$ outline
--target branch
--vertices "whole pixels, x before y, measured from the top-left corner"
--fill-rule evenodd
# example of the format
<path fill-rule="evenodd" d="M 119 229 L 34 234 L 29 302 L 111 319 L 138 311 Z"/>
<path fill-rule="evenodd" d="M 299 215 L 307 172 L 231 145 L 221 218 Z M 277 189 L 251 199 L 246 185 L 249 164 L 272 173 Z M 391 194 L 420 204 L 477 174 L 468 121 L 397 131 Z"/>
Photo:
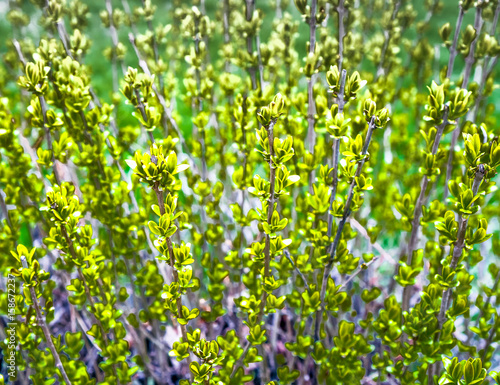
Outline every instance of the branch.
<path fill-rule="evenodd" d="M 315 117 L 314 117 L 316 110 L 313 90 L 314 82 L 313 83 L 314 74 L 307 80 L 308 90 L 308 112 L 307 116 L 308 124 L 308 132 L 307 137 L 309 145 L 309 152 L 314 154 L 315 136 Z M 316 18 L 317 0 L 312 0 L 311 4 L 310 13 L 309 23 L 310 29 L 309 46 L 309 50 L 308 54 L 312 54 L 315 52 L 316 38 Z M 312 188 L 311 184 L 312 184 L 310 179 L 310 188 Z M 312 171 L 311 175 L 312 177 L 314 173 Z"/>
<path fill-rule="evenodd" d="M 340 142 L 340 138 L 334 138 L 332 146 L 333 150 L 332 160 L 333 170 L 332 192 L 330 197 L 329 208 L 331 208 L 335 200 L 337 191 L 338 183 L 338 166 L 339 162 Z M 338 107 L 338 112 L 343 114 L 343 110 L 346 103 L 344 95 L 345 89 L 345 84 L 347 72 L 344 68 L 341 74 L 340 85 L 339 83 L 340 88 L 337 101 Z M 330 238 L 332 234 L 333 219 L 333 215 L 329 212 L 328 221 L 328 230 L 327 234 Z"/>
<path fill-rule="evenodd" d="M 276 118 L 271 120 L 267 128 L 269 147 L 269 160 L 268 162 L 270 170 L 270 195 L 268 201 L 268 208 L 267 223 L 271 226 L 272 216 L 274 211 L 275 195 L 275 191 L 276 169 L 274 163 L 274 135 L 273 130 L 278 118 Z M 271 258 L 270 251 L 270 235 L 266 233 L 265 247 L 264 252 L 265 256 L 264 277 L 263 276 L 264 282 L 269 277 L 270 271 L 270 262 Z M 263 290 L 263 295 L 260 307 L 260 313 L 259 318 L 262 318 L 266 303 L 268 294 L 267 291 Z"/>
<path fill-rule="evenodd" d="M 61 361 L 60 357 L 54 344 L 52 338 L 50 331 L 43 317 L 38 300 L 34 287 L 30 286 L 29 289 L 32 302 L 35 308 L 36 316 L 38 323 L 42 330 L 49 348 L 54 359 L 55 365 L 59 370 L 65 383 L 68 385 L 72 384 L 67 374 Z M 28 268 L 26 257 L 22 254 L 21 260 L 23 268 Z"/>
<path fill-rule="evenodd" d="M 447 73 L 446 77 L 450 79 L 451 78 L 456 57 L 458 52 L 457 49 L 458 40 L 465 13 L 465 11 L 460 4 L 459 7 L 459 13 L 455 29 L 454 35 L 454 39 L 452 45 L 450 49 L 450 54 L 447 69 Z"/>
<path fill-rule="evenodd" d="M 422 214 L 422 207 L 425 201 L 425 194 L 430 179 L 424 174 L 421 181 L 421 188 L 414 210 L 412 224 L 412 229 L 407 251 L 407 264 L 411 266 L 413 259 L 413 253 L 417 246 L 418 240 L 418 233 L 420 226 L 420 218 Z M 448 123 L 449 106 L 445 104 L 444 109 L 443 120 L 442 124 L 438 126 L 431 151 L 432 155 L 436 155 L 444 130 Z M 403 299 L 402 308 L 403 312 L 408 311 L 410 299 L 410 290 L 412 286 L 405 286 L 403 292 Z"/>
<path fill-rule="evenodd" d="M 324 268 L 323 277 L 320 295 L 320 310 L 317 311 L 315 323 L 314 335 L 315 341 L 319 340 L 320 325 L 324 310 L 324 298 L 325 300 L 327 281 L 332 269 L 337 248 L 346 222 L 351 212 L 350 207 L 354 194 L 354 189 L 356 185 L 356 177 L 360 176 L 363 167 L 367 160 L 368 148 L 371 141 L 372 135 L 375 128 L 375 116 L 372 116 L 368 129 L 361 155 L 364 155 L 363 159 L 359 161 L 356 172 L 349 189 L 347 200 L 345 204 L 343 216 L 338 226 L 335 239 L 330 249 L 330 257 L 328 263 Z"/>
<path fill-rule="evenodd" d="M 179 280 L 177 271 L 174 265 L 175 257 L 171 237 L 167 237 L 166 240 L 169 254 L 169 258 L 170 266 L 172 270 L 172 277 L 173 281 L 179 286 Z M 156 194 L 158 205 L 160 209 L 161 216 L 165 215 L 165 206 L 163 196 L 163 191 L 158 188 L 160 187 L 152 187 Z M 181 317 L 182 315 L 182 300 L 180 292 L 176 302 L 177 306 L 178 316 Z M 182 335 L 184 342 L 188 342 L 187 335 L 187 326 L 179 323 L 181 330 Z M 188 367 L 190 365 L 191 361 L 190 355 L 187 358 Z"/>
<path fill-rule="evenodd" d="M 460 88 L 467 88 L 473 64 L 474 64 L 475 60 L 474 53 L 475 55 L 475 50 L 479 37 L 480 30 L 482 29 L 483 21 L 481 14 L 482 8 L 478 6 L 476 9 L 475 19 L 474 24 L 474 28 L 476 32 L 476 36 L 470 45 L 469 52 L 465 60 L 465 68 L 463 80 Z M 444 199 L 446 200 L 448 196 L 449 192 L 448 187 L 448 182 L 451 178 L 453 169 L 453 162 L 455 147 L 459 137 L 461 130 L 459 125 L 452 135 L 452 139 L 450 145 L 450 149 L 447 164 L 444 195 Z"/>
<path fill-rule="evenodd" d="M 309 291 L 310 289 L 310 287 L 307 280 L 305 276 L 300 270 L 297 266 L 292 259 L 288 250 L 284 250 L 284 254 L 285 256 L 289 261 L 292 265 L 293 267 L 300 276 L 302 280 L 303 280 L 307 290 Z"/>
<path fill-rule="evenodd" d="M 177 123 L 172 115 L 171 109 L 167 107 L 165 99 L 159 91 L 155 83 L 153 83 L 152 87 L 157 97 L 159 102 L 163 109 L 171 125 L 176 133 L 183 148 L 185 153 L 191 161 L 190 165 L 194 170 L 198 169 L 191 153 Z M 139 51 L 136 45 L 134 36 L 131 32 L 129 35 L 129 40 L 133 47 L 135 53 L 139 61 L 139 65 L 143 71 L 146 75 L 151 76 L 151 72 L 145 60 L 141 56 Z"/>

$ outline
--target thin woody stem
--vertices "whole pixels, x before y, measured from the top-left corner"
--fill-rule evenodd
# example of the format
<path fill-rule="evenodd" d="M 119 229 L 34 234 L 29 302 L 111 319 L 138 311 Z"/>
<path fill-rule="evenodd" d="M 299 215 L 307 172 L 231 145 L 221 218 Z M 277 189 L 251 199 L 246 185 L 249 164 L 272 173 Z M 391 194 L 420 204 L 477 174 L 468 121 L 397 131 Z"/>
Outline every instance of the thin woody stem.
<path fill-rule="evenodd" d="M 413 259 L 413 253 L 417 246 L 418 242 L 418 234 L 420 226 L 420 218 L 422 214 L 422 210 L 425 200 L 427 187 L 430 179 L 426 174 L 422 178 L 420 186 L 421 186 L 419 195 L 414 209 L 411 232 L 407 250 L 407 264 L 411 266 Z M 432 155 L 436 155 L 444 130 L 448 123 L 449 105 L 444 105 L 443 122 L 438 126 L 431 151 Z M 402 308 L 403 312 L 409 310 L 410 294 L 411 286 L 405 286 L 403 290 L 403 299 Z"/>
<path fill-rule="evenodd" d="M 468 220 L 468 216 L 461 216 L 459 218 L 459 227 L 457 235 L 457 240 L 453 248 L 452 257 L 450 264 L 451 269 L 455 270 L 462 255 L 465 244 L 465 239 Z M 447 308 L 448 299 L 451 294 L 451 289 L 443 291 L 443 297 L 438 318 L 439 329 L 443 325 Z M 473 195 L 476 196 L 482 181 L 485 175 L 485 170 L 484 165 L 480 164 L 476 172 L 472 188 Z"/>
<path fill-rule="evenodd" d="M 307 135 L 309 147 L 308 148 L 310 153 L 314 153 L 315 137 L 315 116 L 316 111 L 313 88 L 314 84 L 314 74 L 309 78 L 307 79 L 308 95 L 308 112 L 307 116 L 308 126 L 308 135 Z M 317 27 L 316 20 L 317 4 L 317 0 L 312 0 L 311 5 L 310 12 L 309 25 L 310 29 L 309 44 L 309 50 L 308 54 L 314 54 L 315 50 L 316 42 L 316 31 Z M 312 184 L 310 179 L 310 186 Z M 313 172 L 311 174 L 313 177 Z"/>
<path fill-rule="evenodd" d="M 172 270 L 172 278 L 174 283 L 178 284 L 179 282 L 178 272 L 177 271 L 174 264 L 175 258 L 171 237 L 167 237 L 166 239 L 169 256 L 169 263 Z M 165 207 L 163 195 L 163 191 L 157 186 L 152 188 L 156 195 L 159 208 L 162 216 L 165 214 Z M 182 297 L 179 291 L 179 295 L 176 301 L 177 306 L 178 316 L 181 317 L 183 305 L 182 304 Z M 184 341 L 187 342 L 187 326 L 179 323 L 182 335 Z M 190 356 L 187 357 L 188 367 L 191 361 Z"/>
<path fill-rule="evenodd" d="M 453 42 L 450 51 L 449 59 L 447 69 L 447 78 L 451 78 L 453 71 L 455 60 L 458 53 L 457 48 L 458 40 L 465 13 L 465 11 L 460 4 L 459 7 L 459 13 L 455 29 Z"/>
<path fill-rule="evenodd" d="M 276 169 L 274 163 L 274 148 L 273 144 L 274 140 L 274 135 L 273 130 L 277 120 L 276 118 L 272 120 L 267 128 L 269 147 L 269 160 L 268 162 L 270 170 L 270 190 L 268 204 L 267 222 L 270 226 L 272 220 L 272 216 L 274 212 L 275 196 L 275 191 Z M 265 247 L 264 252 L 265 256 L 264 277 L 264 283 L 270 274 L 270 264 L 271 260 L 270 249 L 270 235 L 266 233 Z M 260 307 L 260 314 L 259 318 L 262 318 L 267 299 L 268 293 L 264 289 L 262 300 Z"/>
<path fill-rule="evenodd" d="M 70 49 L 68 42 L 69 41 L 69 37 L 64 24 L 63 20 L 59 20 L 55 22 L 58 35 L 63 45 L 64 49 L 66 53 L 72 60 L 76 60 Z M 89 92 L 92 97 L 92 99 L 89 104 L 89 107 L 92 109 L 95 105 L 99 107 L 103 107 L 93 88 L 89 85 Z M 118 133 L 115 120 L 110 120 L 110 126 L 115 133 Z M 47 14 L 47 9 L 49 5 L 49 0 L 45 0 L 45 7 L 41 10 Z M 100 124 L 100 130 L 104 132 L 104 127 Z"/>
<path fill-rule="evenodd" d="M 82 270 L 79 266 L 77 270 L 78 271 L 79 277 L 82 282 L 86 296 L 91 306 L 91 310 L 102 335 L 103 340 L 106 347 L 108 346 L 109 342 L 107 335 L 101 322 L 95 315 L 96 310 L 95 307 L 95 302 L 91 294 L 87 283 Z M 64 224 L 60 226 L 61 233 L 65 239 L 70 251 L 72 258 L 76 260 L 77 258 L 76 253 L 73 242 L 69 236 L 69 235 Z M 114 371 L 117 368 L 113 365 Z"/>
<path fill-rule="evenodd" d="M 144 104 L 141 96 L 139 90 L 136 88 L 133 90 L 137 100 L 137 108 L 140 112 L 143 120 L 147 122 L 147 117 Z M 148 134 L 150 140 L 153 145 L 155 141 L 152 131 L 148 130 L 146 130 Z"/>
<path fill-rule="evenodd" d="M 205 127 L 198 127 L 200 135 L 201 155 L 202 168 L 201 177 L 202 181 L 205 181 L 207 177 L 206 145 Z M 196 107 L 199 113 L 203 111 L 203 106 L 201 94 L 201 75 L 199 67 L 195 67 L 195 75 L 198 95 L 194 98 Z M 200 33 L 199 28 L 199 23 L 197 19 L 195 19 L 195 36 L 194 40 L 195 50 L 196 54 L 199 55 Z"/>
<path fill-rule="evenodd" d="M 172 110 L 167 105 L 165 99 L 154 83 L 153 83 L 152 87 L 155 94 L 158 100 L 164 111 L 170 124 L 176 133 L 178 137 L 185 154 L 187 155 L 190 160 L 190 165 L 194 170 L 198 170 L 196 164 L 183 135 L 177 123 L 172 115 Z M 141 56 L 136 44 L 134 34 L 130 32 L 129 36 L 129 40 L 139 61 L 139 65 L 143 71 L 146 75 L 151 76 L 151 72 L 146 61 Z"/>
<path fill-rule="evenodd" d="M 30 286 L 29 289 L 32 302 L 35 309 L 37 321 L 43 332 L 46 341 L 50 351 L 54 359 L 55 364 L 61 374 L 64 381 L 67 385 L 72 385 L 61 361 L 60 357 L 54 344 L 52 340 L 52 336 L 50 331 L 43 317 L 35 290 L 33 286 Z M 22 254 L 21 259 L 23 268 L 28 268 L 26 257 Z"/>
<path fill-rule="evenodd" d="M 310 290 L 310 287 L 307 280 L 305 276 L 300 270 L 294 262 L 289 253 L 288 250 L 284 250 L 284 254 L 286 258 L 287 258 L 301 278 L 304 282 L 304 284 L 307 290 Z"/>
<path fill-rule="evenodd" d="M 272 215 L 274 211 L 275 193 L 275 188 L 276 170 L 273 162 L 274 152 L 274 148 L 273 144 L 274 140 L 274 135 L 273 130 L 277 120 L 276 118 L 272 119 L 267 128 L 269 147 L 269 162 L 268 162 L 270 169 L 270 195 L 268 201 L 268 211 L 267 220 L 268 224 L 271 224 Z M 265 283 L 265 279 L 269 277 L 271 271 L 270 266 L 271 259 L 270 250 L 270 235 L 266 233 L 266 237 L 264 253 L 265 257 L 264 268 L 264 275 L 263 279 Z M 246 345 L 242 354 L 233 367 L 230 377 L 233 378 L 233 377 L 238 369 L 242 364 L 244 359 L 250 348 L 251 344 L 247 341 Z M 263 291 L 258 318 L 258 322 L 261 321 L 264 314 L 265 307 L 267 300 L 268 294 L 264 289 Z"/>
<path fill-rule="evenodd" d="M 377 68 L 376 75 L 377 77 L 381 76 L 385 74 L 384 66 L 385 62 L 385 58 L 388 50 L 391 38 L 391 34 L 388 30 L 384 30 L 384 43 L 382 48 L 381 57 L 380 61 Z M 392 24 L 396 18 L 402 1 L 400 0 L 394 5 L 393 11 L 391 15 L 390 23 Z"/>
<path fill-rule="evenodd" d="M 332 146 L 333 151 L 332 160 L 333 171 L 332 172 L 333 176 L 332 183 L 332 190 L 330 198 L 329 207 L 331 208 L 335 200 L 337 191 L 338 183 L 338 167 L 339 163 L 340 143 L 340 138 L 334 138 Z M 344 68 L 342 71 L 340 82 L 340 88 L 337 101 L 338 105 L 338 112 L 343 114 L 344 107 L 346 103 L 344 96 L 345 86 L 347 72 Z M 327 234 L 330 238 L 332 234 L 333 220 L 333 215 L 330 213 L 328 217 L 328 230 Z"/>
<path fill-rule="evenodd" d="M 467 88 L 469 81 L 470 75 L 475 59 L 474 55 L 477 44 L 479 38 L 479 34 L 483 24 L 482 13 L 482 8 L 477 6 L 476 11 L 474 24 L 474 28 L 476 32 L 476 36 L 470 45 L 469 52 L 465 60 L 466 65 L 465 68 L 463 80 L 461 86 L 463 89 Z M 447 199 L 449 192 L 448 186 L 448 182 L 452 176 L 453 166 L 453 162 L 455 147 L 457 143 L 461 130 L 459 125 L 452 135 L 452 139 L 450 145 L 450 149 L 446 169 L 445 187 L 444 194 L 444 199 Z"/>
<path fill-rule="evenodd" d="M 336 252 L 345 224 L 351 213 L 350 207 L 354 194 L 354 189 L 356 185 L 356 177 L 360 176 L 363 167 L 367 160 L 368 148 L 370 144 L 373 132 L 375 128 L 375 116 L 373 116 L 368 126 L 368 129 L 361 154 L 363 157 L 358 163 L 355 175 L 350 185 L 347 200 L 345 204 L 343 216 L 338 226 L 334 241 L 330 248 L 330 257 L 328 262 L 324 269 L 320 295 L 320 309 L 317 311 L 316 316 L 314 330 L 314 337 L 315 341 L 318 341 L 320 336 L 320 331 L 321 321 L 323 317 L 324 310 L 324 302 L 326 294 L 327 282 L 332 269 Z"/>
<path fill-rule="evenodd" d="M 255 0 L 245 0 L 246 10 L 246 21 L 249 22 L 252 20 L 254 10 L 255 6 Z M 252 39 L 253 35 L 249 33 L 246 38 L 247 48 L 247 52 L 252 58 L 253 54 L 253 43 Z M 252 88 L 254 91 L 257 87 L 256 78 L 255 67 L 251 66 L 248 69 L 250 76 L 252 84 Z"/>
<path fill-rule="evenodd" d="M 58 170 L 54 154 L 52 147 L 52 142 L 50 130 L 47 123 L 47 104 L 43 95 L 38 95 L 38 99 L 41 107 L 43 118 L 43 127 L 42 127 L 45 132 L 47 144 L 47 148 L 51 153 L 51 159 L 54 176 L 57 184 L 60 185 L 62 180 Z"/>
<path fill-rule="evenodd" d="M 459 226 L 456 241 L 453 248 L 452 257 L 450 263 L 450 268 L 454 271 L 457 267 L 465 247 L 465 239 L 468 222 L 468 216 L 459 215 Z M 451 300 L 452 288 L 447 288 L 449 289 L 443 290 L 439 314 L 437 318 L 438 324 L 437 328 L 441 329 L 445 321 L 447 311 Z M 485 175 L 485 168 L 483 164 L 480 164 L 477 169 L 474 179 L 472 187 L 473 196 L 476 196 L 482 181 Z M 441 367 L 440 361 L 429 367 L 429 385 L 435 374 L 439 375 Z M 440 332 L 437 337 L 439 341 L 440 336 Z"/>
<path fill-rule="evenodd" d="M 8 226 L 12 229 L 12 223 L 10 219 L 7 206 L 2 194 L 3 192 L 4 191 L 0 190 L 0 207 L 2 211 L 2 213 L 6 220 Z"/>
<path fill-rule="evenodd" d="M 343 58 L 345 30 L 344 19 L 346 11 L 344 4 L 345 0 L 340 0 L 337 8 L 338 18 L 338 25 L 339 33 L 338 42 L 339 46 L 338 51 L 339 51 L 338 66 L 339 71 L 342 71 L 343 62 Z M 340 112 L 340 105 L 339 110 Z"/>

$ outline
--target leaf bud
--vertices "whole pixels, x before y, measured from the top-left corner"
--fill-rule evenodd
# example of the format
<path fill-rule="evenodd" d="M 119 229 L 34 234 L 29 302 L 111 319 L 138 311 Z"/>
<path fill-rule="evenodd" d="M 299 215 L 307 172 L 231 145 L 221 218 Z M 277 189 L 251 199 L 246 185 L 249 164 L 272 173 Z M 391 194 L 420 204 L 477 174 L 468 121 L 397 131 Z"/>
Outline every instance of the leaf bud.
<path fill-rule="evenodd" d="M 477 34 L 476 30 L 475 29 L 471 24 L 467 25 L 467 26 L 463 36 L 463 43 L 467 45 L 471 44 L 474 39 L 476 38 Z"/>
<path fill-rule="evenodd" d="M 125 75 L 125 81 L 134 87 L 139 85 L 137 83 L 136 85 L 137 73 L 138 73 L 137 69 L 130 67 L 128 67 L 127 72 Z"/>
<path fill-rule="evenodd" d="M 50 0 L 48 3 L 47 10 L 47 14 L 50 19 L 54 22 L 58 22 L 61 18 L 62 17 L 63 9 L 62 5 L 59 1 L 55 0 Z"/>
<path fill-rule="evenodd" d="M 271 110 L 270 108 L 266 106 L 267 107 L 262 107 L 262 108 L 258 114 L 257 112 L 257 117 L 259 121 L 263 126 L 266 126 L 270 123 L 271 119 Z"/>
<path fill-rule="evenodd" d="M 461 0 L 459 3 L 461 8 L 465 11 L 468 11 L 466 10 L 470 9 L 474 2 L 474 0 Z"/>
<path fill-rule="evenodd" d="M 455 93 L 455 97 L 452 100 L 450 104 L 450 109 L 449 116 L 450 120 L 454 120 L 464 115 L 468 111 L 469 107 L 470 98 L 473 93 L 465 89 L 461 89 Z"/>
<path fill-rule="evenodd" d="M 307 0 L 294 0 L 295 5 L 300 13 L 303 15 L 307 14 L 306 13 Z"/>
<path fill-rule="evenodd" d="M 340 77 L 340 73 L 338 68 L 335 64 L 335 66 L 331 66 L 329 71 L 327 72 L 326 77 L 328 83 L 330 87 L 334 92 L 338 90 Z"/>
<path fill-rule="evenodd" d="M 431 85 L 431 87 L 428 87 L 430 94 L 428 100 L 429 105 L 439 111 L 441 111 L 443 108 L 445 96 L 444 95 L 444 85 L 439 86 L 433 81 Z"/>
<path fill-rule="evenodd" d="M 363 113 L 365 116 L 366 121 L 370 121 L 372 117 L 376 112 L 376 104 L 372 99 L 368 99 L 364 101 Z"/>
<path fill-rule="evenodd" d="M 375 122 L 375 126 L 380 129 L 385 128 L 387 124 L 390 120 L 389 115 L 389 111 L 387 108 L 383 108 L 377 112 Z"/>
<path fill-rule="evenodd" d="M 285 99 L 280 92 L 274 98 L 270 105 L 272 117 L 278 117 L 282 112 L 285 106 Z"/>
<path fill-rule="evenodd" d="M 353 99 L 355 98 L 357 93 L 361 88 L 365 86 L 367 82 L 361 79 L 361 77 L 358 71 L 355 71 L 348 79 L 346 82 L 345 89 L 345 94 L 344 96 L 345 100 Z"/>
<path fill-rule="evenodd" d="M 345 119 L 344 114 L 342 113 L 336 113 L 332 119 L 327 126 L 327 131 L 333 138 L 338 139 L 342 137 L 347 135 L 348 125 L 351 119 Z"/>
<path fill-rule="evenodd" d="M 439 29 L 439 34 L 444 43 L 445 42 L 448 40 L 451 33 L 451 26 L 449 22 L 445 24 Z"/>

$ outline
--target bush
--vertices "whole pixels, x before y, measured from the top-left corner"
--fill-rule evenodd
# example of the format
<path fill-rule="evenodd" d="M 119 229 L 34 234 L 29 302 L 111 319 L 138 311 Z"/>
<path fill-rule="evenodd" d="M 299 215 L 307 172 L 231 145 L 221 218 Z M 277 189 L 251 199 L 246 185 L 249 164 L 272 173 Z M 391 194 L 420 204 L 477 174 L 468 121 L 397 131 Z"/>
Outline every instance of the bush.
<path fill-rule="evenodd" d="M 33 4 L 12 0 L 2 30 L 10 29 L 0 73 L 0 202 L 2 218 L 0 238 L 3 376 L 0 381 L 21 384 L 292 384 L 500 384 L 498 344 L 500 340 L 499 195 L 496 185 L 500 157 L 496 66 L 500 52 L 497 26 L 500 13 L 499 0 L 428 1 L 376 0 L 307 0 L 260 2 L 249 0 L 150 2 L 32 0 Z"/>

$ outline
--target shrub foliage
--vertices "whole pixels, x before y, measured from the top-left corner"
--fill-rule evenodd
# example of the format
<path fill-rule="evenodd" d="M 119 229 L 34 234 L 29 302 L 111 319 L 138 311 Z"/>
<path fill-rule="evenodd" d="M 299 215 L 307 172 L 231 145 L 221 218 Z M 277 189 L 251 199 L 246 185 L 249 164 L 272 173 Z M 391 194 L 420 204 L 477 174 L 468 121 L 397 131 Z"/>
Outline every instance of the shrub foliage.
<path fill-rule="evenodd" d="M 500 14 L 499 0 L 294 0 L 259 1 L 251 0 L 140 2 L 117 1 L 11 0 L 4 20 L 11 32 L 4 44 L 0 81 L 0 242 L 2 383 L 35 384 L 304 384 L 500 384 L 498 344 L 500 340 L 499 195 L 495 183 L 500 160 L 496 66 L 500 52 L 497 26 Z"/>

